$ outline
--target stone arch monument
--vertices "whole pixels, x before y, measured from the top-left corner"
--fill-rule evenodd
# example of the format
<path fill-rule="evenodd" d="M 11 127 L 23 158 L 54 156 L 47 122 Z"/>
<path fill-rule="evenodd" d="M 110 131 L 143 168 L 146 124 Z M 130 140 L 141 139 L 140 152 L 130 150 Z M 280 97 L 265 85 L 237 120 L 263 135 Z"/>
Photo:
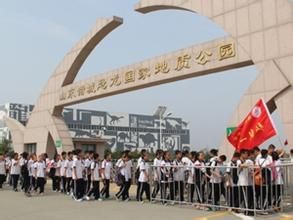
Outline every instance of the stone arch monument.
<path fill-rule="evenodd" d="M 94 76 L 89 79 L 73 83 L 76 76 L 81 66 L 92 50 L 105 36 L 122 23 L 122 18 L 99 19 L 93 29 L 82 39 L 76 45 L 65 57 L 53 74 L 41 94 L 26 127 L 24 127 L 12 119 L 6 117 L 6 121 L 10 129 L 15 150 L 22 151 L 24 144 L 37 143 L 37 152 L 53 152 L 52 141 L 62 140 L 64 150 L 71 150 L 73 146 L 69 132 L 61 114 L 63 107 L 74 104 L 135 90 L 183 79 L 215 73 L 222 71 L 255 64 L 260 72 L 257 78 L 248 89 L 242 98 L 231 119 L 231 125 L 237 125 L 243 118 L 260 97 L 264 97 L 271 113 L 278 108 L 289 143 L 293 140 L 293 82 L 293 3 L 289 0 L 141 0 L 135 7 L 136 12 L 147 13 L 160 10 L 171 9 L 185 10 L 198 13 L 209 18 L 223 28 L 230 36 L 190 47 L 131 65 Z M 225 139 L 220 149 L 222 153 L 231 154 L 232 148 Z"/>

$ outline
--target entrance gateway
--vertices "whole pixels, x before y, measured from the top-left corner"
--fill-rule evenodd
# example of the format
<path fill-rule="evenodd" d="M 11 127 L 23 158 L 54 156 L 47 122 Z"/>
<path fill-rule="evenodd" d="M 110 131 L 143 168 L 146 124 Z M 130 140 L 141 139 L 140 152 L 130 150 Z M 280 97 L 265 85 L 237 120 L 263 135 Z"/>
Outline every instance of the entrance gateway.
<path fill-rule="evenodd" d="M 114 17 L 106 19 L 98 19 L 94 26 L 72 49 L 64 58 L 53 73 L 39 97 L 32 113 L 25 127 L 14 119 L 5 118 L 6 124 L 10 128 L 14 149 L 19 152 L 23 151 L 25 145 L 35 143 L 37 153 L 47 152 L 50 156 L 57 150 L 58 152 L 73 150 L 73 144 L 68 128 L 63 119 L 62 114 L 63 108 L 67 106 L 131 91 L 194 77 L 212 74 L 223 71 L 255 64 L 261 73 L 248 89 L 242 98 L 231 119 L 230 123 L 227 127 L 235 126 L 242 120 L 259 98 L 263 97 L 267 103 L 270 113 L 278 108 L 289 143 L 293 142 L 293 42 L 293 3 L 289 0 L 141 0 L 135 7 L 136 12 L 149 13 L 155 11 L 169 9 L 185 10 L 198 13 L 209 18 L 219 25 L 230 35 L 227 37 L 190 47 L 141 62 L 94 76 L 86 80 L 73 82 L 84 62 L 97 44 L 116 28 L 123 23 L 122 18 Z M 225 138 L 220 149 L 221 153 L 229 155 L 233 152 L 232 147 Z M 55 149 L 55 142 L 63 143 Z"/>

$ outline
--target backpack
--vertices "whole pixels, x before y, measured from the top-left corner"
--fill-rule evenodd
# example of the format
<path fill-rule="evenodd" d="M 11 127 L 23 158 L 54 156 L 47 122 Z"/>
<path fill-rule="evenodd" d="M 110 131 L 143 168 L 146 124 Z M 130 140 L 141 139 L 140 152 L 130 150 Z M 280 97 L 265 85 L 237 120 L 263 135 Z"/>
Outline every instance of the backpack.
<path fill-rule="evenodd" d="M 261 165 L 260 163 L 259 166 L 259 167 L 254 170 L 254 182 L 256 186 L 262 186 L 264 184 L 264 180 L 263 175 L 264 177 L 264 172 L 263 172 L 265 168 L 262 168 L 262 166 L 266 160 L 266 158 Z"/>
<path fill-rule="evenodd" d="M 256 168 L 254 172 L 254 181 L 256 186 L 260 186 L 263 185 L 263 180 L 261 170 L 261 168 Z"/>
<path fill-rule="evenodd" d="M 49 177 L 52 178 L 55 176 L 56 170 L 54 167 L 51 167 L 48 174 Z"/>
<path fill-rule="evenodd" d="M 122 186 L 122 185 L 124 181 L 124 177 L 121 173 L 121 167 L 119 167 L 119 164 L 123 161 L 118 161 L 116 164 L 116 168 L 115 170 L 116 172 L 114 180 L 117 186 Z"/>
<path fill-rule="evenodd" d="M 115 182 L 117 186 L 122 186 L 124 181 L 125 181 L 125 177 L 122 175 L 120 171 L 122 170 L 119 168 L 117 168 L 115 178 Z"/>
<path fill-rule="evenodd" d="M 24 176 L 29 176 L 28 165 L 27 167 L 27 162 L 25 162 L 21 167 L 21 175 Z"/>
<path fill-rule="evenodd" d="M 115 182 L 117 186 L 122 186 L 124 181 L 123 182 L 124 178 L 124 177 L 120 172 L 116 174 L 118 175 L 115 176 Z"/>
<path fill-rule="evenodd" d="M 138 167 L 135 172 L 135 179 L 138 180 L 140 175 L 140 169 Z"/>
<path fill-rule="evenodd" d="M 263 167 L 261 174 L 262 172 L 262 175 L 263 183 L 266 184 L 272 183 L 272 174 L 270 169 L 265 167 L 264 169 Z"/>

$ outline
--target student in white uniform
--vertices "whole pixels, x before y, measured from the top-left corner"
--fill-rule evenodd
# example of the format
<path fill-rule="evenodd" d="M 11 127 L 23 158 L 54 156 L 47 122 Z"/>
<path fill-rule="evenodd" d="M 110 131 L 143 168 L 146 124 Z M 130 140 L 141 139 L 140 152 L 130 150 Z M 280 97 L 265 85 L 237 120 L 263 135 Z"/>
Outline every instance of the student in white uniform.
<path fill-rule="evenodd" d="M 181 202 L 185 201 L 184 200 L 184 180 L 185 176 L 184 171 L 185 171 L 183 166 L 184 166 L 183 162 L 182 161 L 182 152 L 178 150 L 176 150 L 175 153 L 175 160 L 173 161 L 174 181 L 174 187 L 175 198 L 178 197 L 178 200 Z"/>
<path fill-rule="evenodd" d="M 201 204 L 205 202 L 205 185 L 206 175 L 205 177 L 206 172 L 205 165 L 205 155 L 203 152 L 199 152 L 197 156 L 197 159 L 194 164 L 195 168 L 195 173 L 194 171 L 195 177 L 195 189 L 197 197 L 197 201 L 200 205 Z M 198 206 L 198 208 L 203 208 L 199 206 Z"/>
<path fill-rule="evenodd" d="M 139 201 L 139 197 L 140 181 L 139 183 L 138 179 L 140 175 L 140 169 L 139 171 L 140 163 L 141 162 L 144 155 L 147 151 L 146 149 L 142 149 L 140 153 L 140 157 L 137 162 L 135 176 L 135 178 L 137 182 L 137 189 L 136 196 L 136 200 Z"/>
<path fill-rule="evenodd" d="M 226 173 L 228 176 L 228 184 L 227 188 L 229 197 L 228 203 L 231 208 L 238 208 L 239 206 L 239 192 L 238 181 L 239 177 L 238 176 L 238 172 L 237 161 L 238 161 L 240 157 L 240 153 L 235 151 L 231 160 L 227 165 Z M 232 211 L 238 212 L 240 211 L 236 210 L 236 209 Z"/>
<path fill-rule="evenodd" d="M 208 200 L 211 201 L 212 201 L 212 184 L 210 180 L 211 180 L 211 175 L 212 177 L 211 169 L 212 171 L 211 165 L 216 161 L 215 165 L 216 163 L 217 165 L 218 154 L 218 150 L 216 149 L 211 149 L 209 153 L 210 155 L 210 159 L 207 161 L 206 166 L 207 166 L 206 169 L 207 178 L 208 186 L 207 188 L 208 192 Z"/>
<path fill-rule="evenodd" d="M 54 156 L 54 160 L 51 161 L 51 168 L 50 172 L 53 168 L 54 172 L 54 174 L 52 176 L 52 188 L 53 192 L 59 192 L 61 188 L 60 189 L 61 175 L 61 158 L 59 154 L 57 154 Z"/>
<path fill-rule="evenodd" d="M 171 155 L 169 151 L 165 151 L 163 154 L 163 159 L 160 166 L 161 166 L 161 199 L 163 203 L 163 204 L 167 204 L 167 200 L 175 201 L 174 200 L 174 193 L 173 174 L 172 163 L 171 159 Z"/>
<path fill-rule="evenodd" d="M 85 187 L 85 193 L 86 195 L 89 191 L 91 186 L 91 166 L 93 159 L 94 153 L 93 151 L 89 151 L 86 156 L 86 159 L 84 161 L 85 179 L 84 184 L 85 184 L 84 189 Z"/>
<path fill-rule="evenodd" d="M 88 193 L 86 197 L 86 198 L 88 201 L 90 200 L 92 195 L 93 195 L 95 200 L 103 201 L 102 200 L 100 197 L 100 186 L 99 188 L 100 182 L 100 172 L 101 172 L 100 168 L 99 159 L 99 155 L 95 153 L 92 158 L 92 161 L 90 166 L 91 174 L 91 188 Z"/>
<path fill-rule="evenodd" d="M 128 178 L 129 173 L 127 171 L 127 164 L 129 160 L 129 158 L 128 154 L 124 152 L 121 159 L 119 159 L 116 165 L 117 167 L 117 176 L 118 174 L 121 182 L 120 189 L 115 195 L 115 197 L 118 201 L 121 197 L 122 199 L 122 201 L 130 200 L 127 197 L 127 191 L 128 185 L 127 187 L 126 178 L 128 181 L 129 177 Z"/>
<path fill-rule="evenodd" d="M 263 162 L 264 158 L 262 154 L 262 152 L 264 152 L 263 150 L 265 150 L 266 154 L 265 157 L 266 164 L 272 164 L 273 160 L 272 161 L 272 156 L 268 154 L 268 150 L 266 150 L 264 149 L 260 151 L 260 152 L 257 156 L 255 160 L 255 164 L 261 164 Z"/>
<path fill-rule="evenodd" d="M 182 162 L 184 165 L 185 166 L 189 166 L 191 163 L 191 158 L 190 160 L 191 156 L 189 152 L 190 151 L 185 150 L 187 151 L 183 151 L 182 156 Z"/>
<path fill-rule="evenodd" d="M 45 162 L 46 170 L 45 175 L 47 172 L 48 174 L 51 167 L 51 162 L 50 158 L 49 158 L 47 153 L 43 153 L 43 158 L 45 159 L 43 159 Z"/>
<path fill-rule="evenodd" d="M 4 156 L 1 152 L 0 154 L 0 189 L 2 189 L 3 185 L 4 181 L 5 183 L 6 175 L 6 164 Z"/>
<path fill-rule="evenodd" d="M 83 171 L 82 156 L 82 151 L 78 149 L 76 150 L 75 150 L 73 154 L 74 154 L 72 168 L 73 173 L 72 174 L 74 185 L 74 199 L 79 202 L 80 202 L 83 200 L 84 194 L 84 184 Z"/>
<path fill-rule="evenodd" d="M 5 157 L 6 167 L 6 180 L 10 186 L 12 186 L 12 182 L 10 173 L 11 165 L 11 160 L 10 156 L 6 155 Z"/>
<path fill-rule="evenodd" d="M 119 158 L 114 166 L 115 170 L 115 176 L 116 174 L 115 181 L 117 181 L 119 179 L 121 186 L 120 184 L 120 188 L 119 191 L 114 195 L 116 196 L 114 196 L 116 200 L 119 200 L 119 197 L 118 199 L 117 194 L 121 194 L 123 188 L 123 184 L 121 182 L 121 177 L 119 177 L 123 174 L 121 174 L 121 170 L 123 169 L 125 165 L 123 161 L 124 157 L 125 157 L 125 153 L 123 151 L 122 154 L 120 158 Z M 116 183 L 119 187 L 119 183 L 116 182 Z M 121 196 L 122 195 L 118 196 L 121 197 Z M 124 174 L 123 177 L 124 179 Z"/>
<path fill-rule="evenodd" d="M 62 192 L 66 194 L 66 188 L 67 184 L 66 181 L 67 177 L 66 179 L 65 164 L 67 159 L 66 158 L 67 153 L 66 152 L 62 152 L 61 155 L 61 165 L 60 169 L 61 177 L 61 192 Z"/>
<path fill-rule="evenodd" d="M 282 194 L 284 189 L 283 188 L 284 184 L 283 175 L 283 169 L 281 166 L 282 163 L 277 152 L 273 152 L 272 155 L 273 163 L 271 166 L 272 172 L 273 190 L 273 202 L 274 210 L 278 212 L 279 211 L 281 210 Z"/>
<path fill-rule="evenodd" d="M 44 155 L 40 155 L 38 156 L 38 160 L 35 164 L 36 186 L 35 190 L 39 189 L 39 194 L 42 195 L 44 194 L 44 190 L 46 182 L 46 163 L 44 159 Z"/>
<path fill-rule="evenodd" d="M 113 168 L 112 161 L 112 157 L 111 153 L 108 152 L 105 156 L 101 166 L 102 171 L 101 173 L 103 181 L 104 186 L 102 190 L 101 191 L 101 195 L 104 197 L 102 198 L 108 199 L 110 196 L 110 191 L 109 193 L 110 187 L 110 183 L 112 168 Z"/>
<path fill-rule="evenodd" d="M 220 155 L 219 158 L 220 163 L 219 166 L 220 166 L 219 168 L 221 176 L 220 193 L 220 197 L 222 194 L 225 199 L 225 201 L 228 201 L 227 195 L 226 193 L 225 182 L 226 184 L 225 180 L 226 168 L 227 170 L 226 165 L 226 163 L 225 163 L 227 159 L 228 158 L 224 155 Z"/>
<path fill-rule="evenodd" d="M 24 163 L 24 161 L 22 153 L 20 155 L 19 153 L 19 158 L 20 172 L 19 182 L 21 186 L 21 191 L 24 191 L 24 187 L 23 182 L 24 184 L 22 172 L 22 167 Z"/>
<path fill-rule="evenodd" d="M 36 155 L 35 154 L 31 154 L 30 157 L 29 161 L 28 162 L 29 177 L 30 179 L 30 191 L 34 190 L 36 186 L 35 173 L 34 163 L 37 161 Z"/>
<path fill-rule="evenodd" d="M 130 152 L 131 151 L 127 150 L 125 152 L 128 156 L 128 160 L 126 164 L 127 179 L 124 181 L 126 181 L 125 185 L 126 183 L 126 193 L 125 191 L 126 195 L 124 196 L 126 196 L 125 200 L 130 200 L 129 191 L 131 186 L 132 180 L 133 165 L 131 157 Z"/>
<path fill-rule="evenodd" d="M 67 177 L 66 178 L 65 194 L 70 195 L 71 192 L 73 192 L 73 188 L 72 173 L 73 158 L 73 154 L 72 152 L 68 152 L 67 157 L 67 159 L 64 165 L 64 172 L 63 176 Z"/>
<path fill-rule="evenodd" d="M 262 181 L 262 185 L 257 187 L 256 188 L 256 192 L 257 200 L 260 204 L 260 208 L 263 209 L 268 209 L 271 204 L 271 187 L 272 181 L 271 170 L 270 168 L 272 164 L 272 159 L 270 155 L 268 155 L 268 150 L 264 149 L 262 150 L 261 151 L 261 156 L 257 158 L 255 164 L 256 166 L 261 168 L 260 173 L 261 171 Z"/>
<path fill-rule="evenodd" d="M 160 168 L 161 168 L 160 166 L 162 161 L 163 151 L 159 149 L 156 152 L 156 158 L 155 158 L 153 163 L 154 179 L 154 186 L 152 194 L 152 199 L 154 199 L 156 198 L 158 193 L 160 190 L 161 171 Z"/>
<path fill-rule="evenodd" d="M 139 197 L 139 201 L 143 202 L 143 195 L 145 192 L 146 198 L 149 202 L 150 200 L 150 185 L 149 183 L 150 179 L 149 175 L 150 171 L 150 168 L 148 163 L 149 157 L 147 151 L 142 157 L 139 168 L 140 172 L 140 173 L 138 181 L 140 182 Z"/>
<path fill-rule="evenodd" d="M 195 166 L 194 166 L 198 156 L 197 152 L 194 151 L 190 153 L 190 157 L 191 157 L 188 165 L 186 165 L 186 169 L 188 172 L 187 185 L 188 183 L 188 202 L 192 203 L 194 202 L 195 184 Z"/>
<path fill-rule="evenodd" d="M 21 169 L 21 173 L 23 181 L 22 187 L 24 192 L 27 197 L 31 197 L 30 190 L 29 192 L 30 186 L 30 180 L 28 164 L 28 154 L 27 152 L 23 152 L 22 155 L 23 160 L 22 162 Z"/>
<path fill-rule="evenodd" d="M 240 157 L 238 161 L 237 160 L 238 174 L 238 183 L 240 195 L 240 205 L 243 203 L 242 207 L 245 209 L 245 214 L 251 216 L 255 214 L 251 211 L 246 210 L 248 209 L 253 209 L 253 202 L 254 198 L 252 185 L 253 179 L 253 168 L 254 164 L 253 163 L 249 158 L 249 151 L 247 150 L 241 150 L 240 153 Z"/>
<path fill-rule="evenodd" d="M 255 155 L 253 150 L 249 150 L 251 151 L 248 151 L 248 160 L 247 158 L 246 163 L 248 166 L 248 208 L 250 209 L 254 209 L 255 205 L 255 198 L 254 187 L 254 183 L 253 179 L 254 177 L 255 159 Z M 246 213 L 251 216 L 255 214 L 254 213 L 250 211 Z"/>
<path fill-rule="evenodd" d="M 211 201 L 213 205 L 219 205 L 221 193 L 221 188 L 222 178 L 221 171 L 219 167 L 220 166 L 222 166 L 224 161 L 221 160 L 221 157 L 217 158 L 215 158 L 212 162 L 210 168 L 211 175 L 210 176 L 210 183 L 211 189 L 210 187 L 211 193 Z"/>
<path fill-rule="evenodd" d="M 18 153 L 14 153 L 13 159 L 11 161 L 10 175 L 11 175 L 13 189 L 16 193 L 18 190 L 17 188 L 20 175 L 20 166 Z"/>

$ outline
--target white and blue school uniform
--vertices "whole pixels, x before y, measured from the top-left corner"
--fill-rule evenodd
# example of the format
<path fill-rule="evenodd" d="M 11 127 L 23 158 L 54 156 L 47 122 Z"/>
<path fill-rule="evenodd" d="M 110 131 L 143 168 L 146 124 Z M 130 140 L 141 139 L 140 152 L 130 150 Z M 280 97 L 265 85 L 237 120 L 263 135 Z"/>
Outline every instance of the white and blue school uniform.
<path fill-rule="evenodd" d="M 118 168 L 118 174 L 116 175 L 120 175 L 121 179 L 121 185 L 119 191 L 115 194 L 116 198 L 120 199 L 122 196 L 122 200 L 126 200 L 126 198 L 127 192 L 126 194 L 127 188 L 127 186 L 126 179 L 128 182 L 129 178 L 129 173 L 127 169 L 127 162 L 122 160 L 123 159 L 119 159 L 116 164 L 116 165 Z"/>
<path fill-rule="evenodd" d="M 153 163 L 154 179 L 154 188 L 152 194 L 152 198 L 156 198 L 157 195 L 160 189 L 161 172 L 160 167 L 162 160 L 157 158 L 155 158 Z"/>
<path fill-rule="evenodd" d="M 139 197 L 140 191 L 139 193 L 140 186 L 140 182 L 138 180 L 140 171 L 139 170 L 140 164 L 142 160 L 142 157 L 140 157 L 137 161 L 136 169 L 136 173 L 135 177 L 137 181 L 137 187 L 136 196 L 136 200 L 139 201 Z"/>
<path fill-rule="evenodd" d="M 96 200 L 100 199 L 100 186 L 99 188 L 100 180 L 100 168 L 101 168 L 98 162 L 96 161 L 92 161 L 90 166 L 91 174 L 91 188 L 88 193 L 87 195 L 88 199 L 93 195 Z"/>
<path fill-rule="evenodd" d="M 84 164 L 85 175 L 84 179 L 85 181 L 84 180 L 85 193 L 88 193 L 90 189 L 91 185 L 91 168 L 92 160 L 89 158 L 86 159 L 86 161 L 85 159 L 83 164 Z"/>
<path fill-rule="evenodd" d="M 67 160 L 63 160 L 63 158 L 60 163 L 62 164 L 60 164 L 60 168 L 61 184 L 61 191 L 64 193 L 66 193 L 66 188 L 67 184 L 66 177 L 65 168 L 66 170 L 65 165 Z"/>
<path fill-rule="evenodd" d="M 283 168 L 281 167 L 282 163 L 280 159 L 273 162 L 272 172 L 273 178 L 273 191 L 272 189 L 273 195 L 272 199 L 273 201 L 273 205 L 278 208 L 280 208 L 282 197 L 283 188 L 284 184 Z"/>
<path fill-rule="evenodd" d="M 5 183 L 6 175 L 6 165 L 5 160 L 1 160 L 3 161 L 0 161 L 0 189 L 2 188 L 4 181 Z"/>
<path fill-rule="evenodd" d="M 46 162 L 44 161 L 38 161 L 35 163 L 36 177 L 36 183 L 37 181 L 36 187 L 36 191 L 39 187 L 40 190 L 39 192 L 40 194 L 44 193 L 44 187 L 46 183 Z"/>
<path fill-rule="evenodd" d="M 53 181 L 53 191 L 60 191 L 61 189 L 61 185 L 60 187 L 61 181 L 61 160 L 55 161 L 53 159 L 52 164 L 55 169 L 55 173 Z"/>
<path fill-rule="evenodd" d="M 104 186 L 102 190 L 101 191 L 101 195 L 105 198 L 109 198 L 110 196 L 109 187 L 110 189 L 111 170 L 112 172 L 113 165 L 111 161 L 103 160 L 101 167 L 103 170 L 102 175 Z"/>
<path fill-rule="evenodd" d="M 210 181 L 210 191 L 209 198 L 212 202 L 213 205 L 219 205 L 220 198 L 221 194 L 221 187 L 222 181 L 221 170 L 218 166 L 218 164 L 217 157 L 214 157 L 211 161 L 210 168 L 211 172 Z"/>
<path fill-rule="evenodd" d="M 183 202 L 184 200 L 184 186 L 185 172 L 184 163 L 180 160 L 176 160 L 173 162 L 174 170 L 174 175 L 173 173 L 174 180 L 175 192 L 175 197 L 179 196 L 179 201 Z"/>
<path fill-rule="evenodd" d="M 146 199 L 150 201 L 150 191 L 149 178 L 150 168 L 149 164 L 146 161 L 142 160 L 141 160 L 139 168 L 140 172 L 139 178 L 138 181 L 140 182 L 139 197 L 139 201 L 142 201 L 143 198 L 142 197 L 144 192 L 146 195 Z"/>
<path fill-rule="evenodd" d="M 74 157 L 72 165 L 73 172 L 72 175 L 74 183 L 74 195 L 76 200 L 80 200 L 83 198 L 84 194 L 84 187 L 83 170 L 84 167 L 82 161 L 76 157 Z M 74 171 L 75 169 L 75 173 Z"/>
<path fill-rule="evenodd" d="M 13 190 L 16 191 L 17 191 L 18 180 L 19 180 L 21 170 L 19 161 L 14 159 L 12 159 L 11 162 L 10 174 L 12 179 Z"/>
<path fill-rule="evenodd" d="M 174 190 L 173 177 L 173 173 L 172 162 L 170 161 L 162 160 L 161 165 L 161 197 L 164 203 L 166 202 L 167 198 L 169 198 L 172 202 L 174 199 Z M 167 195 L 168 193 L 169 195 L 169 196 Z"/>
<path fill-rule="evenodd" d="M 30 188 L 31 190 L 35 188 L 36 187 L 35 174 L 34 166 L 34 162 L 31 158 L 28 162 L 28 169 L 30 181 Z"/>
<path fill-rule="evenodd" d="M 64 163 L 65 176 L 64 174 L 66 185 L 65 183 L 64 192 L 67 192 L 67 194 L 71 194 L 70 193 L 73 188 L 72 175 L 72 170 L 73 160 L 66 160 L 65 165 Z"/>
<path fill-rule="evenodd" d="M 132 178 L 132 169 L 133 165 L 132 160 L 130 160 L 126 162 L 126 173 L 127 171 L 126 180 L 126 198 L 129 198 L 129 190 L 131 186 Z"/>

